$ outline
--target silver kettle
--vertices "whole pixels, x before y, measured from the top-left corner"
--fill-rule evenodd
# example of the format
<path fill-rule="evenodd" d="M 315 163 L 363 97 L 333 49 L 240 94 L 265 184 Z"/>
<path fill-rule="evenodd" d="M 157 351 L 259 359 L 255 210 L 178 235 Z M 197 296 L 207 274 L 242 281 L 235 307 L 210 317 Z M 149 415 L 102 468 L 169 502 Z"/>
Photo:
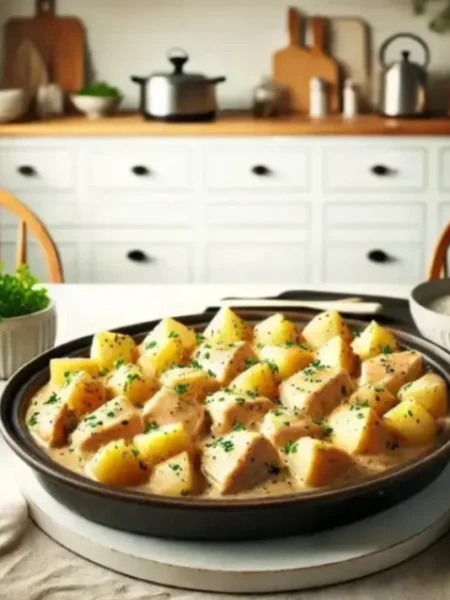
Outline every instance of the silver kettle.
<path fill-rule="evenodd" d="M 426 43 L 419 37 L 410 33 L 399 33 L 385 40 L 380 49 L 379 57 L 383 70 L 381 74 L 380 97 L 380 111 L 385 115 L 391 117 L 410 117 L 423 115 L 427 107 L 427 70 L 430 60 L 430 52 Z M 401 60 L 387 64 L 385 58 L 387 48 L 393 41 L 400 38 L 409 38 L 419 43 L 424 51 L 424 60 L 422 65 L 409 60 L 409 51 L 403 51 Z"/>

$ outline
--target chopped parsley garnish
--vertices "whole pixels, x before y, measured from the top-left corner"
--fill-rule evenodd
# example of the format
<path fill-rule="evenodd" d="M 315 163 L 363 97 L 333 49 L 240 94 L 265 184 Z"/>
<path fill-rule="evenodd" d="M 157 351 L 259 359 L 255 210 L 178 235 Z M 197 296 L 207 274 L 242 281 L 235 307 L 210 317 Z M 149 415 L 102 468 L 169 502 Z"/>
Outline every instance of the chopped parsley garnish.
<path fill-rule="evenodd" d="M 185 394 L 188 390 L 189 387 L 188 384 L 183 384 L 179 383 L 174 386 L 174 388 L 175 392 L 180 395 L 181 395 Z"/>
<path fill-rule="evenodd" d="M 169 467 L 175 472 L 181 471 L 181 466 L 178 464 L 171 463 L 170 462 Z"/>
<path fill-rule="evenodd" d="M 279 368 L 277 364 L 275 362 L 271 361 L 267 361 L 267 363 L 273 373 L 277 373 L 279 372 Z"/>
<path fill-rule="evenodd" d="M 362 419 L 364 418 L 364 414 L 360 412 L 356 415 L 358 417 L 356 418 Z"/>
<path fill-rule="evenodd" d="M 64 374 L 65 382 L 67 384 L 69 384 L 71 381 L 74 374 L 74 373 L 70 371 L 66 371 Z"/>
<path fill-rule="evenodd" d="M 244 405 L 246 401 L 244 397 L 237 397 L 236 399 L 235 397 L 235 402 L 240 405 Z"/>
<path fill-rule="evenodd" d="M 403 391 L 406 391 L 411 388 L 412 384 L 412 382 L 409 383 L 404 386 L 403 387 Z"/>
<path fill-rule="evenodd" d="M 284 345 L 285 345 L 286 348 L 289 348 L 294 346 L 294 342 L 292 341 L 286 341 Z"/>
<path fill-rule="evenodd" d="M 273 414 L 276 416 L 280 416 L 284 415 L 284 410 L 281 408 L 275 408 L 277 409 L 273 410 Z"/>
<path fill-rule="evenodd" d="M 262 343 L 258 342 L 256 345 L 257 350 L 258 349 L 262 349 L 264 347 Z"/>
<path fill-rule="evenodd" d="M 324 420 L 323 418 L 317 417 L 312 419 L 313 423 L 317 424 L 318 425 L 322 425 Z"/>
<path fill-rule="evenodd" d="M 115 363 L 115 367 L 118 368 L 125 364 L 125 363 L 124 359 L 117 359 Z"/>
<path fill-rule="evenodd" d="M 104 377 L 102 376 L 106 376 L 109 372 L 109 369 L 106 368 L 99 371 L 99 376 Z"/>
<path fill-rule="evenodd" d="M 204 354 L 204 358 L 208 360 L 209 358 L 210 360 L 210 354 L 211 353 L 207 352 Z"/>
<path fill-rule="evenodd" d="M 355 331 L 354 330 L 353 335 L 355 338 L 359 338 L 361 336 L 361 332 L 357 331 Z"/>
<path fill-rule="evenodd" d="M 216 374 L 210 369 L 209 368 L 207 372 L 210 377 L 215 378 L 216 376 Z"/>
<path fill-rule="evenodd" d="M 140 379 L 140 377 L 138 373 L 129 373 L 126 378 L 126 381 L 124 385 L 124 391 L 126 391 L 133 382 Z"/>
<path fill-rule="evenodd" d="M 322 363 L 321 362 L 320 360 L 316 360 L 312 362 L 311 366 L 316 369 L 318 370 L 322 370 L 327 368 L 327 366 Z"/>
<path fill-rule="evenodd" d="M 196 341 L 197 345 L 199 345 L 205 340 L 205 336 L 204 335 L 200 333 L 196 333 Z"/>
<path fill-rule="evenodd" d="M 110 418 L 112 418 L 117 414 L 113 411 L 109 411 L 111 412 L 108 412 L 106 416 Z"/>
<path fill-rule="evenodd" d="M 168 336 L 170 338 L 178 338 L 179 336 L 179 334 L 177 332 L 173 331 L 171 331 Z"/>
<path fill-rule="evenodd" d="M 332 435 L 333 431 L 333 428 L 325 424 L 323 424 L 323 433 L 324 437 L 328 437 Z"/>
<path fill-rule="evenodd" d="M 233 429 L 235 431 L 243 431 L 247 429 L 245 425 L 243 423 L 239 422 L 238 422 L 234 424 Z"/>
<path fill-rule="evenodd" d="M 385 345 L 381 347 L 381 352 L 386 355 L 387 354 L 391 354 L 392 352 L 392 351 L 389 345 Z"/>
<path fill-rule="evenodd" d="M 201 364 L 196 360 L 192 360 L 192 364 L 191 362 L 193 368 L 200 369 L 202 368 Z"/>
<path fill-rule="evenodd" d="M 152 421 L 148 423 L 146 427 L 145 432 L 146 433 L 160 429 L 159 428 L 158 422 Z"/>
<path fill-rule="evenodd" d="M 132 453 L 136 458 L 139 454 L 139 450 L 135 448 L 132 448 L 131 451 Z"/>
<path fill-rule="evenodd" d="M 254 359 L 250 358 L 246 358 L 245 361 L 244 365 L 246 369 L 247 369 L 253 366 L 258 363 L 258 361 Z"/>
<path fill-rule="evenodd" d="M 289 441 L 284 445 L 283 450 L 285 454 L 292 454 L 297 452 L 298 447 L 298 443 L 296 442 Z"/>
<path fill-rule="evenodd" d="M 28 425 L 31 427 L 32 427 L 36 426 L 38 422 L 37 418 L 39 414 L 39 412 L 34 412 L 30 417 L 28 421 Z"/>
<path fill-rule="evenodd" d="M 55 392 L 53 392 L 50 396 L 47 401 L 44 402 L 45 405 L 49 405 L 56 404 L 59 400 L 59 398 Z"/>
<path fill-rule="evenodd" d="M 234 443 L 230 440 L 222 440 L 220 443 L 221 447 L 225 450 L 224 451 L 228 453 L 228 452 L 232 451 L 234 447 Z"/>
<path fill-rule="evenodd" d="M 145 349 L 151 349 L 156 347 L 157 345 L 157 341 L 150 341 L 145 345 Z"/>

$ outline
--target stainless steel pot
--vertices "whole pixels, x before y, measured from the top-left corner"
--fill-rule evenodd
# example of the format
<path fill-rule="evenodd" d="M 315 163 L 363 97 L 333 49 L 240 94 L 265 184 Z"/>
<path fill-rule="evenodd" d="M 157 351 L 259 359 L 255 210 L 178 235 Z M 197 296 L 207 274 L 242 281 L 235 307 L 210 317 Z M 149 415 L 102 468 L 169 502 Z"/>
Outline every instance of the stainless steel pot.
<path fill-rule="evenodd" d="M 173 48 L 166 54 L 175 69 L 170 73 L 155 73 L 147 77 L 131 76 L 132 81 L 141 86 L 141 93 L 140 110 L 146 119 L 157 119 L 173 121 L 206 121 L 215 119 L 217 111 L 216 85 L 225 81 L 225 77 L 210 78 L 198 73 L 185 73 L 183 69 L 189 57 L 183 49 Z"/>
<path fill-rule="evenodd" d="M 392 117 L 410 117 L 423 115 L 426 111 L 427 97 L 427 73 L 426 69 L 430 61 L 430 54 L 428 46 L 420 37 L 409 33 L 399 33 L 387 39 L 380 48 L 380 62 L 383 68 L 381 76 L 380 97 L 380 110 L 384 115 Z M 395 39 L 408 38 L 420 44 L 424 52 L 424 60 L 422 65 L 409 60 L 409 52 L 403 51 L 401 60 L 387 64 L 385 58 L 386 50 Z"/>

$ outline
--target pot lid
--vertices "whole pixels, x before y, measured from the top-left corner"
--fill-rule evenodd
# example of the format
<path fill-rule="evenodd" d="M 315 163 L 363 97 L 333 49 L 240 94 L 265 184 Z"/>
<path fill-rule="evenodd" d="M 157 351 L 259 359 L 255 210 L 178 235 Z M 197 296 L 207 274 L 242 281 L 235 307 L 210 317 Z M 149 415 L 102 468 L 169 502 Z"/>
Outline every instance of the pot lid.
<path fill-rule="evenodd" d="M 188 54 L 181 48 L 171 48 L 167 53 L 167 58 L 172 64 L 174 68 L 172 72 L 156 72 L 151 74 L 150 77 L 163 77 L 180 83 L 187 82 L 191 83 L 209 81 L 208 77 L 200 73 L 188 73 L 184 72 L 184 65 L 188 62 L 189 58 Z"/>

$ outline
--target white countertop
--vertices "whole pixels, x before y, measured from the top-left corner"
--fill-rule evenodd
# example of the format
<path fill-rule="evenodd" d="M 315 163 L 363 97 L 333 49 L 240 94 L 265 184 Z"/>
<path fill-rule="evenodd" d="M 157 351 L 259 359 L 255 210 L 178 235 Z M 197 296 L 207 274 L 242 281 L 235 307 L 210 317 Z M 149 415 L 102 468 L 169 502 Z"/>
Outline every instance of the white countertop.
<path fill-rule="evenodd" d="M 141 600 L 179 598 L 196 600 L 210 595 L 165 588 L 141 582 L 107 571 L 76 556 L 59 546 L 31 524 L 19 545 L 0 558 L 0 600 Z M 228 296 L 258 297 L 275 295 L 285 290 L 299 289 L 299 285 L 261 286 L 204 285 L 192 286 L 132 285 L 70 285 L 48 286 L 56 304 L 58 316 L 57 342 L 61 343 L 96 331 L 154 319 L 169 315 L 179 315 L 202 311 L 219 299 Z M 334 600 L 369 600 L 382 597 L 386 600 L 418 600 L 423 597 L 432 600 L 450 599 L 450 571 L 447 558 L 450 554 L 450 536 L 446 536 L 443 540 L 417 558 L 383 573 L 346 584 L 320 590 L 279 595 L 283 598 Z M 410 288 L 404 286 L 372 285 L 339 285 L 319 286 L 315 285 L 301 288 L 343 292 L 353 295 L 360 293 L 407 297 Z M 3 485 L 14 485 L 14 475 L 8 471 L 8 451 L 0 443 L 0 475 Z"/>

